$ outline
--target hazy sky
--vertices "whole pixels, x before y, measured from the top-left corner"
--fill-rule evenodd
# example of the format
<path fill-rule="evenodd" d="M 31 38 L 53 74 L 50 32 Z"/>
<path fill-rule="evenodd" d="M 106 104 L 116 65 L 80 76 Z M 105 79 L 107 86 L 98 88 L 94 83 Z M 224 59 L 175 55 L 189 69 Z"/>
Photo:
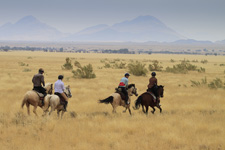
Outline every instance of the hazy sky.
<path fill-rule="evenodd" d="M 124 21 L 133 19 L 141 15 L 150 15 L 156 17 L 168 26 L 187 38 L 192 38 L 198 40 L 209 40 L 213 41 L 225 39 L 225 0 L 0 0 L 0 26 L 8 22 L 14 23 L 23 17 L 28 15 L 32 15 L 41 21 L 56 28 L 62 32 L 74 33 L 88 27 L 99 24 L 106 24 L 110 25 Z"/>

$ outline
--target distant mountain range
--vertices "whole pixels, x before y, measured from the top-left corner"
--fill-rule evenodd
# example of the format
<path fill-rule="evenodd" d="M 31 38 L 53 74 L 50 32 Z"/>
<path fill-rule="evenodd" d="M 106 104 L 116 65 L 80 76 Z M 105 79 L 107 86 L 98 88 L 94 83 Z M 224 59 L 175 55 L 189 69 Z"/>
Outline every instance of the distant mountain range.
<path fill-rule="evenodd" d="M 126 21 L 109 26 L 105 24 L 96 25 L 82 30 L 74 34 L 67 34 L 63 33 L 52 27 L 46 24 L 41 22 L 33 16 L 27 16 L 14 23 L 7 23 L 0 27 L 0 40 L 21 41 L 66 41 L 99 42 L 146 42 L 150 43 L 167 42 L 171 42 L 174 44 L 213 44 L 209 41 L 198 41 L 186 38 L 175 31 L 168 27 L 158 19 L 152 16 L 140 16 L 132 20 Z M 225 43 L 225 39 L 224 41 L 219 41 L 216 43 Z"/>

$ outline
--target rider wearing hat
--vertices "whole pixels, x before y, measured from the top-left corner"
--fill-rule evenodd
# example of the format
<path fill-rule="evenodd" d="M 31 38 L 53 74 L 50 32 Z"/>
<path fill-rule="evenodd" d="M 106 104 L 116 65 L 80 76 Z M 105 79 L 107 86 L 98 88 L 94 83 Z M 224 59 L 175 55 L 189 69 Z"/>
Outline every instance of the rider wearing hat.
<path fill-rule="evenodd" d="M 64 88 L 64 83 L 62 81 L 64 77 L 63 75 L 59 75 L 58 78 L 59 79 L 55 82 L 54 87 L 55 94 L 54 92 L 54 94 L 59 96 L 61 100 L 62 99 L 63 99 L 65 103 L 64 108 L 65 112 L 66 110 L 66 108 L 68 103 L 68 99 L 65 93 L 64 92 L 65 86 Z"/>
<path fill-rule="evenodd" d="M 47 96 L 46 89 L 42 87 L 42 85 L 45 86 L 44 75 L 43 76 L 44 70 L 41 68 L 40 67 L 38 74 L 35 74 L 32 79 L 33 85 L 33 90 L 34 90 L 43 94 L 45 98 L 46 94 Z M 44 100 L 42 100 L 42 105 L 44 105 Z"/>
<path fill-rule="evenodd" d="M 127 90 L 128 86 L 128 79 L 130 75 L 129 73 L 125 73 L 124 77 L 120 80 L 120 84 L 119 84 L 118 88 L 121 88 L 122 92 L 123 94 L 124 92 L 125 98 L 125 103 L 128 104 L 129 104 L 128 98 L 128 94 Z"/>
<path fill-rule="evenodd" d="M 153 93 L 156 97 L 157 98 L 158 98 L 157 91 L 157 78 L 155 77 L 156 75 L 156 73 L 154 72 L 151 73 L 152 77 L 149 79 L 148 90 L 146 91 L 152 92 L 153 92 Z"/>

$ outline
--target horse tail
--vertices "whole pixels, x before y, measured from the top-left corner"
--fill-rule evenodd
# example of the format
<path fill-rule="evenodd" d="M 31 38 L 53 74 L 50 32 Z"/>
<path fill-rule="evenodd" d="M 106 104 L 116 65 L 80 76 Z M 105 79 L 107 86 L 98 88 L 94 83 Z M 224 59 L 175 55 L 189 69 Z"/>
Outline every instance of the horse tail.
<path fill-rule="evenodd" d="M 137 100 L 135 102 L 135 107 L 132 108 L 136 109 L 134 110 L 139 109 L 142 99 L 142 96 L 139 96 Z"/>
<path fill-rule="evenodd" d="M 27 101 L 27 98 L 25 96 L 22 102 L 21 108 L 23 108 L 23 107 Z"/>
<path fill-rule="evenodd" d="M 99 103 L 105 103 L 106 104 L 114 102 L 113 101 L 113 96 L 109 96 L 108 98 L 101 100 L 99 100 Z"/>

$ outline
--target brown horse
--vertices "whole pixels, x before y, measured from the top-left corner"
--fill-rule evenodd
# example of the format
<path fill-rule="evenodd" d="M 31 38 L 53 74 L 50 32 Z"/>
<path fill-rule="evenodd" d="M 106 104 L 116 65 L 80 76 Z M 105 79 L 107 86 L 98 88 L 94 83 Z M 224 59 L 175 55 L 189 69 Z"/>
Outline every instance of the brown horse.
<path fill-rule="evenodd" d="M 159 110 L 160 108 L 160 112 L 161 114 L 162 110 L 159 104 L 159 101 L 155 102 L 154 101 L 154 95 L 153 97 L 152 93 L 148 92 L 146 92 L 144 93 L 138 97 L 138 98 L 135 102 L 135 107 L 132 108 L 136 109 L 134 110 L 139 109 L 140 105 L 142 105 L 142 111 L 147 114 L 148 114 L 148 106 L 149 106 L 154 110 L 152 111 L 151 111 L 154 115 L 155 109 L 154 107 L 156 106 Z M 161 97 L 163 97 L 164 87 L 165 86 L 160 85 L 159 87 L 158 85 L 157 94 Z M 145 112 L 144 107 L 145 105 L 146 110 Z"/>
<path fill-rule="evenodd" d="M 61 116 L 62 119 L 64 112 L 65 112 L 64 107 L 60 102 L 60 97 L 57 95 L 48 95 L 46 96 L 45 105 L 43 109 L 44 111 L 43 117 L 48 111 L 48 108 L 51 107 L 51 111 L 49 113 L 50 116 L 52 112 L 56 109 L 57 110 L 58 118 L 59 116 L 61 111 L 62 111 Z M 67 97 L 70 98 L 72 97 L 71 90 L 70 91 L 70 86 L 68 85 L 69 86 L 65 86 L 64 92 Z"/>
<path fill-rule="evenodd" d="M 128 108 L 130 114 L 131 116 L 130 104 L 128 105 L 126 105 L 124 100 L 122 100 L 121 95 L 118 93 L 113 93 L 112 95 L 107 98 L 103 100 L 99 100 L 99 103 L 103 103 L 107 104 L 111 103 L 112 107 L 113 107 L 113 111 L 111 112 L 115 113 L 116 111 L 116 107 L 118 106 L 122 106 L 126 108 L 124 111 L 125 113 Z M 138 96 L 137 92 L 137 88 L 135 88 L 135 84 L 132 84 L 128 85 L 128 91 L 127 89 L 128 95 L 128 99 L 129 103 L 131 101 L 130 99 L 130 95 L 131 97 L 134 93 L 135 96 Z"/>
<path fill-rule="evenodd" d="M 42 104 L 39 96 L 36 91 L 32 90 L 27 92 L 26 93 L 22 102 L 21 108 L 22 107 L 23 109 L 23 107 L 26 103 L 27 108 L 27 112 L 29 116 L 30 114 L 30 105 L 33 105 L 34 106 L 33 113 L 37 116 L 38 116 L 36 112 L 36 110 L 38 106 L 41 107 L 42 107 Z M 53 84 L 51 83 L 47 83 L 44 88 L 46 89 L 46 93 L 48 94 L 52 94 L 53 86 Z M 46 100 L 45 98 L 44 101 Z"/>

